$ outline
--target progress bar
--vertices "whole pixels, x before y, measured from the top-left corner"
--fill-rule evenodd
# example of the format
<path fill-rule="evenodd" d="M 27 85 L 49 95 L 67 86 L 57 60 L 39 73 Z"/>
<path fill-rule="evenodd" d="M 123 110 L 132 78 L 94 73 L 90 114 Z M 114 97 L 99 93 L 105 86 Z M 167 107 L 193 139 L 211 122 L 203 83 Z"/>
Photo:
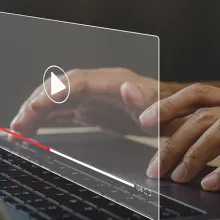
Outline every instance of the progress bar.
<path fill-rule="evenodd" d="M 52 147 L 45 146 L 37 142 L 23 136 L 21 136 L 21 135 L 11 131 L 4 128 L 0 128 L 1 131 L 5 132 L 14 136 L 19 139 L 23 140 L 34 145 L 47 151 L 55 154 L 69 160 L 81 165 L 99 173 L 109 177 L 122 183 L 134 188 L 135 186 L 135 184 L 129 182 L 111 174 L 85 163 L 71 157 L 51 148 Z"/>

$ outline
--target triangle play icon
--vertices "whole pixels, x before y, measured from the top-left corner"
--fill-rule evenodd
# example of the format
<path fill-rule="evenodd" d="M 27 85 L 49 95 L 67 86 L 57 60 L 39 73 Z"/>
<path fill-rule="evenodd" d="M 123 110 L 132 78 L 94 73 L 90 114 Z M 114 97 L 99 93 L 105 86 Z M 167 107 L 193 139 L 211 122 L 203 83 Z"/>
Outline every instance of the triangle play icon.
<path fill-rule="evenodd" d="M 65 89 L 66 89 L 66 87 L 60 79 L 52 72 L 51 73 L 51 95 L 54 95 Z"/>

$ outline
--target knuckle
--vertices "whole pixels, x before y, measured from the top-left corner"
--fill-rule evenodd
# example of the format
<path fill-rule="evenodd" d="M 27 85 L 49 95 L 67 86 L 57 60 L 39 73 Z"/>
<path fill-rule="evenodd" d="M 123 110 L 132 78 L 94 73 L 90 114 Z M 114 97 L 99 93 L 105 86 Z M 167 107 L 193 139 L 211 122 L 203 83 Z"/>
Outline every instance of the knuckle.
<path fill-rule="evenodd" d="M 83 69 L 76 68 L 76 69 L 69 70 L 67 73 L 67 75 L 71 77 L 71 76 L 74 77 L 80 75 L 78 76 L 83 76 L 89 72 Z"/>
<path fill-rule="evenodd" d="M 149 98 L 148 102 L 151 103 L 159 101 L 158 100 L 158 93 L 157 89 L 153 88 L 149 88 L 148 92 L 149 90 Z"/>
<path fill-rule="evenodd" d="M 211 86 L 200 83 L 197 83 L 192 85 L 188 88 L 191 90 L 191 91 L 197 94 L 207 95 L 211 93 L 212 89 L 212 88 Z"/>
<path fill-rule="evenodd" d="M 220 131 L 220 119 L 216 121 L 214 125 L 214 127 L 216 131 Z"/>
<path fill-rule="evenodd" d="M 174 152 L 175 150 L 175 143 L 169 139 L 165 141 L 162 146 L 160 152 L 161 154 L 165 154 L 170 152 Z"/>
<path fill-rule="evenodd" d="M 123 67 L 116 67 L 115 70 L 121 72 L 133 73 L 130 69 Z"/>
<path fill-rule="evenodd" d="M 184 162 L 187 158 L 187 160 L 193 160 L 193 161 L 198 158 L 198 154 L 197 150 L 193 147 L 191 147 L 186 154 L 184 158 L 185 158 Z"/>
<path fill-rule="evenodd" d="M 160 102 L 160 115 L 161 117 L 169 115 L 173 112 L 174 108 L 174 107 L 172 103 L 169 99 L 168 97 L 167 99 L 164 99 L 166 100 Z"/>
<path fill-rule="evenodd" d="M 202 109 L 198 109 L 194 114 L 194 119 L 195 119 L 197 123 L 204 123 L 213 122 L 216 116 L 215 117 L 215 112 L 210 110 L 211 109 L 205 108 L 200 108 Z"/>
<path fill-rule="evenodd" d="M 188 87 L 192 89 L 197 89 L 201 87 L 203 84 L 201 83 L 195 83 L 191 85 Z"/>
<path fill-rule="evenodd" d="M 68 71 L 67 74 L 68 77 L 71 82 L 75 82 L 74 85 L 74 89 L 77 90 L 81 91 L 86 90 L 87 84 L 89 80 L 89 73 L 93 72 L 95 70 L 84 69 L 80 69 L 76 68 L 78 69 L 73 69 Z"/>
<path fill-rule="evenodd" d="M 127 68 L 123 67 L 111 67 L 107 68 L 105 67 L 101 67 L 95 70 L 101 72 L 107 72 L 105 71 L 110 72 L 108 71 L 122 74 L 133 74 L 135 73 L 131 70 Z"/>
<path fill-rule="evenodd" d="M 206 154 L 208 155 L 201 154 L 197 147 L 191 147 L 186 154 L 183 159 L 184 163 L 190 165 L 190 167 L 197 167 L 198 165 L 202 165 L 202 164 L 204 165 L 208 163 L 208 162 L 212 160 L 212 155 Z"/>
<path fill-rule="evenodd" d="M 135 72 L 130 69 L 123 67 L 115 67 L 114 70 L 115 72 L 120 74 L 124 76 L 125 77 L 137 77 L 138 76 Z"/>

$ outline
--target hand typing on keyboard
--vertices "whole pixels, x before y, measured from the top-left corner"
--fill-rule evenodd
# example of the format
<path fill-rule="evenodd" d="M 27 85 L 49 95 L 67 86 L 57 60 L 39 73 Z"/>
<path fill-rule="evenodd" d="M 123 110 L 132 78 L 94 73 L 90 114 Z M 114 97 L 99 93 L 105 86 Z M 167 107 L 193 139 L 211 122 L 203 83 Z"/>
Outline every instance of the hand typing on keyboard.
<path fill-rule="evenodd" d="M 140 118 L 143 126 L 148 127 L 152 126 L 158 122 L 158 112 L 160 112 L 160 122 L 162 126 L 165 123 L 170 122 L 180 117 L 188 117 L 188 119 L 163 145 L 160 149 L 160 173 L 158 173 L 158 160 L 157 155 L 151 163 L 148 169 L 148 174 L 150 177 L 157 178 L 158 176 L 163 177 L 172 172 L 171 176 L 174 181 L 183 183 L 191 181 L 206 164 L 216 158 L 220 154 L 219 147 L 219 143 L 220 137 L 219 133 L 220 129 L 220 106 L 220 89 L 214 86 L 199 84 L 194 84 L 165 99 L 161 100 L 159 110 L 157 103 L 154 104 L 146 110 Z M 201 183 L 203 188 L 209 191 L 220 191 L 220 168 L 218 168 L 203 179 Z"/>

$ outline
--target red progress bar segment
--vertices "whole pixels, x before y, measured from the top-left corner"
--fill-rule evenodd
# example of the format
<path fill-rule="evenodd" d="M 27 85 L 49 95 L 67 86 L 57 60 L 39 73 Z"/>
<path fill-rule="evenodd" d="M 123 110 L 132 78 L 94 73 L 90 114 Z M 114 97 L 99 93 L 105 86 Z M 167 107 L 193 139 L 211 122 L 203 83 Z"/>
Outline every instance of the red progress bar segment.
<path fill-rule="evenodd" d="M 19 139 L 21 139 L 32 144 L 34 144 L 34 145 L 39 147 L 45 150 L 50 152 L 50 147 L 46 146 L 43 145 L 39 143 L 27 138 L 16 133 L 11 131 L 4 128 L 0 128 L 0 130 L 1 130 L 18 138 Z"/>

